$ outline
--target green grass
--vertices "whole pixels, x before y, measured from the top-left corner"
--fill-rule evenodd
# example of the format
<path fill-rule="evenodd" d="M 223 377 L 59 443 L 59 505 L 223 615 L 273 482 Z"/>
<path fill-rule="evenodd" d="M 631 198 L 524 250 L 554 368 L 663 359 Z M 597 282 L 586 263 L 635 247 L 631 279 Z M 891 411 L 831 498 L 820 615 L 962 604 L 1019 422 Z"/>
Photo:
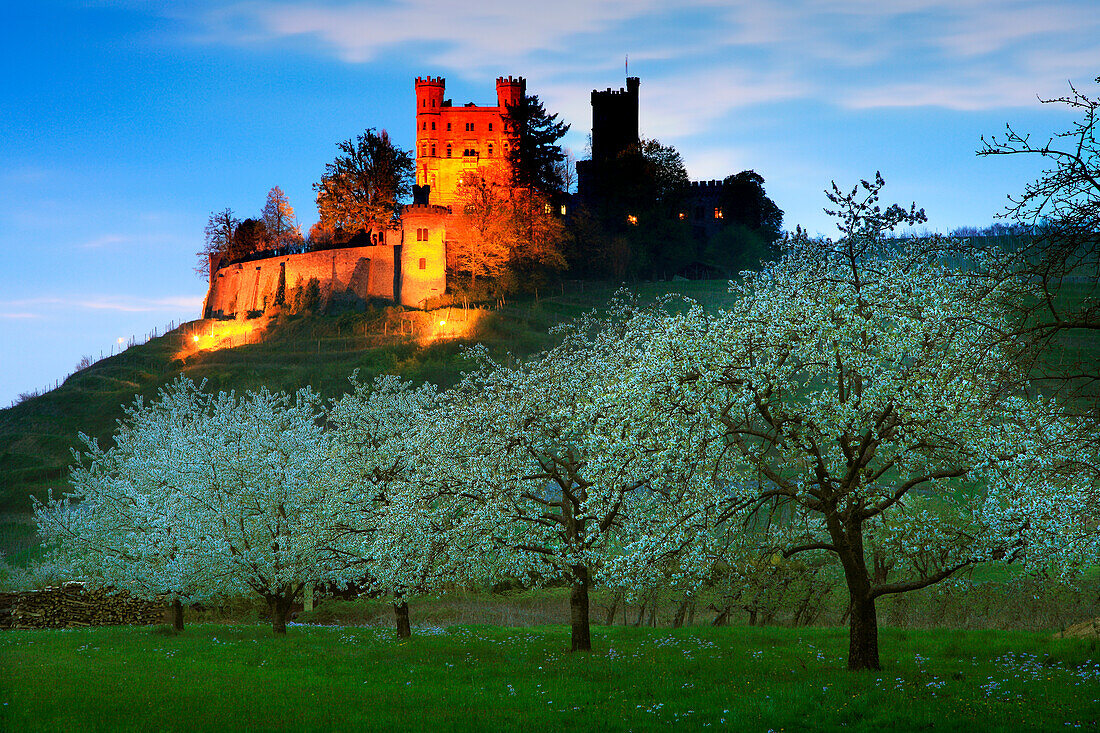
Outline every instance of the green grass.
<path fill-rule="evenodd" d="M 0 730 L 353 730 L 357 729 L 498 730 L 644 730 L 672 725 L 740 730 L 920 730 L 992 731 L 1094 729 L 1100 722 L 1100 648 L 1095 641 L 1055 640 L 1044 634 L 1013 632 L 882 632 L 884 672 L 851 674 L 842 669 L 847 633 L 839 629 L 696 628 L 671 630 L 596 627 L 593 654 L 567 654 L 565 627 L 507 628 L 472 626 L 415 628 L 413 639 L 400 643 L 388 629 L 294 626 L 285 639 L 274 639 L 266 626 L 191 626 L 179 637 L 148 627 L 6 632 L 0 636 Z"/>

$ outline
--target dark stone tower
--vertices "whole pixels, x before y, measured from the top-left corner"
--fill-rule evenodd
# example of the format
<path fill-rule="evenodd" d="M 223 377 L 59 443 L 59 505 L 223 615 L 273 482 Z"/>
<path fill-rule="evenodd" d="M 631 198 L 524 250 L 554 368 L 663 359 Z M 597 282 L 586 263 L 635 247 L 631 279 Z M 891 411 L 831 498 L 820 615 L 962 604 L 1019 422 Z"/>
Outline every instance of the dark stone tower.
<path fill-rule="evenodd" d="M 609 166 L 623 151 L 639 142 L 639 94 L 640 78 L 628 76 L 625 89 L 613 90 L 609 88 L 603 91 L 593 90 L 591 94 L 592 116 L 592 160 L 578 161 L 577 166 L 578 194 L 581 200 L 591 204 L 607 193 L 606 188 L 614 183 L 608 171 Z"/>
<path fill-rule="evenodd" d="M 626 81 L 626 89 L 598 91 L 593 90 L 591 94 L 592 116 L 592 160 L 601 162 L 613 159 L 630 146 L 639 142 L 639 119 L 638 115 L 640 78 L 630 76 Z"/>

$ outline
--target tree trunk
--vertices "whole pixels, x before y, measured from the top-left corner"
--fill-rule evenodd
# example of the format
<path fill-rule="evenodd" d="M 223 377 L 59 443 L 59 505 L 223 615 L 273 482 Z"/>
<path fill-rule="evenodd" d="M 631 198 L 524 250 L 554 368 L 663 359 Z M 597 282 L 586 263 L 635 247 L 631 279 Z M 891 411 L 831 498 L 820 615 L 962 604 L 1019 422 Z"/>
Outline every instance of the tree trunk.
<path fill-rule="evenodd" d="M 853 594 L 851 598 L 850 630 L 848 668 L 853 671 L 881 669 L 878 650 L 877 623 L 875 600 L 864 594 Z"/>
<path fill-rule="evenodd" d="M 171 605 L 171 624 L 174 631 L 178 632 L 182 632 L 184 628 L 183 607 L 179 598 L 175 598 Z"/>
<path fill-rule="evenodd" d="M 606 619 L 606 625 L 610 626 L 614 624 L 614 619 L 617 612 L 618 606 L 622 597 L 622 593 L 616 593 L 608 609 Z"/>
<path fill-rule="evenodd" d="M 409 617 L 408 602 L 402 597 L 399 603 L 394 602 L 393 607 L 394 612 L 398 638 L 411 638 L 411 629 Z"/>
<path fill-rule="evenodd" d="M 580 566 L 573 566 L 574 578 L 570 597 L 571 627 L 571 651 L 591 651 L 591 643 L 589 619 L 589 595 L 588 590 L 589 580 L 587 568 Z"/>
<path fill-rule="evenodd" d="M 278 635 L 284 635 L 287 633 L 286 628 L 287 618 L 289 614 L 291 606 L 291 599 L 282 595 L 272 597 L 269 601 L 269 606 L 272 616 L 273 632 Z"/>
<path fill-rule="evenodd" d="M 694 604 L 690 596 L 685 596 L 682 602 L 677 609 L 674 615 L 672 623 L 672 628 L 681 628 L 684 624 L 690 607 L 694 605 Z"/>

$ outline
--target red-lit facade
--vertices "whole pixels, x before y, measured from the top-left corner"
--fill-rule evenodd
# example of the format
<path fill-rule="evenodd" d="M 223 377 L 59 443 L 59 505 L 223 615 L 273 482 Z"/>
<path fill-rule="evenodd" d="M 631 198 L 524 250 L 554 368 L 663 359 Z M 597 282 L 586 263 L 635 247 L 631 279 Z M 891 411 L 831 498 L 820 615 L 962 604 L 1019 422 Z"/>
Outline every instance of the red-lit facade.
<path fill-rule="evenodd" d="M 415 80 L 417 113 L 416 118 L 416 185 L 430 186 L 429 202 L 436 205 L 451 206 L 455 201 L 457 188 L 465 172 L 490 165 L 506 164 L 511 142 L 504 118 L 507 106 L 519 103 L 525 92 L 525 80 L 521 77 L 501 77 L 496 80 L 497 105 L 491 107 L 468 104 L 457 108 L 444 98 L 445 78 L 419 78 Z"/>

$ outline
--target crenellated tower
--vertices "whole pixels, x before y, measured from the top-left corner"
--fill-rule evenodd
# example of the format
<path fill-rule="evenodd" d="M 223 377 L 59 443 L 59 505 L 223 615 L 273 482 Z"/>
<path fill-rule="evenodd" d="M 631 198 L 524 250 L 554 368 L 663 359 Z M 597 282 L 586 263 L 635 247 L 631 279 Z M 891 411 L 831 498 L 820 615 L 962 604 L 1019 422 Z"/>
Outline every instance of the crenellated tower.
<path fill-rule="evenodd" d="M 626 81 L 626 88 L 615 91 L 609 88 L 603 91 L 593 90 L 591 95 L 592 117 L 592 160 L 597 161 L 612 160 L 629 147 L 639 142 L 639 96 L 640 78 L 630 76 Z"/>
<path fill-rule="evenodd" d="M 508 106 L 513 106 L 519 103 L 525 94 L 526 90 L 526 83 L 523 77 L 514 78 L 509 76 L 507 77 L 498 77 L 496 81 L 496 86 L 498 106 L 502 113 L 505 113 Z"/>
<path fill-rule="evenodd" d="M 466 172 L 493 165 L 506 166 L 512 140 L 503 122 L 509 105 L 517 103 L 525 94 L 526 84 L 524 77 L 500 77 L 496 80 L 497 106 L 479 106 L 471 102 L 457 108 L 445 97 L 445 78 L 428 76 L 416 78 L 416 190 L 418 203 L 449 206 L 455 203 L 457 188 Z"/>
<path fill-rule="evenodd" d="M 617 89 L 593 90 L 591 94 L 592 120 L 591 159 L 578 161 L 576 165 L 579 198 L 592 203 L 608 194 L 621 183 L 614 178 L 612 162 L 623 152 L 639 142 L 639 96 L 640 78 L 628 76 L 625 88 Z"/>

